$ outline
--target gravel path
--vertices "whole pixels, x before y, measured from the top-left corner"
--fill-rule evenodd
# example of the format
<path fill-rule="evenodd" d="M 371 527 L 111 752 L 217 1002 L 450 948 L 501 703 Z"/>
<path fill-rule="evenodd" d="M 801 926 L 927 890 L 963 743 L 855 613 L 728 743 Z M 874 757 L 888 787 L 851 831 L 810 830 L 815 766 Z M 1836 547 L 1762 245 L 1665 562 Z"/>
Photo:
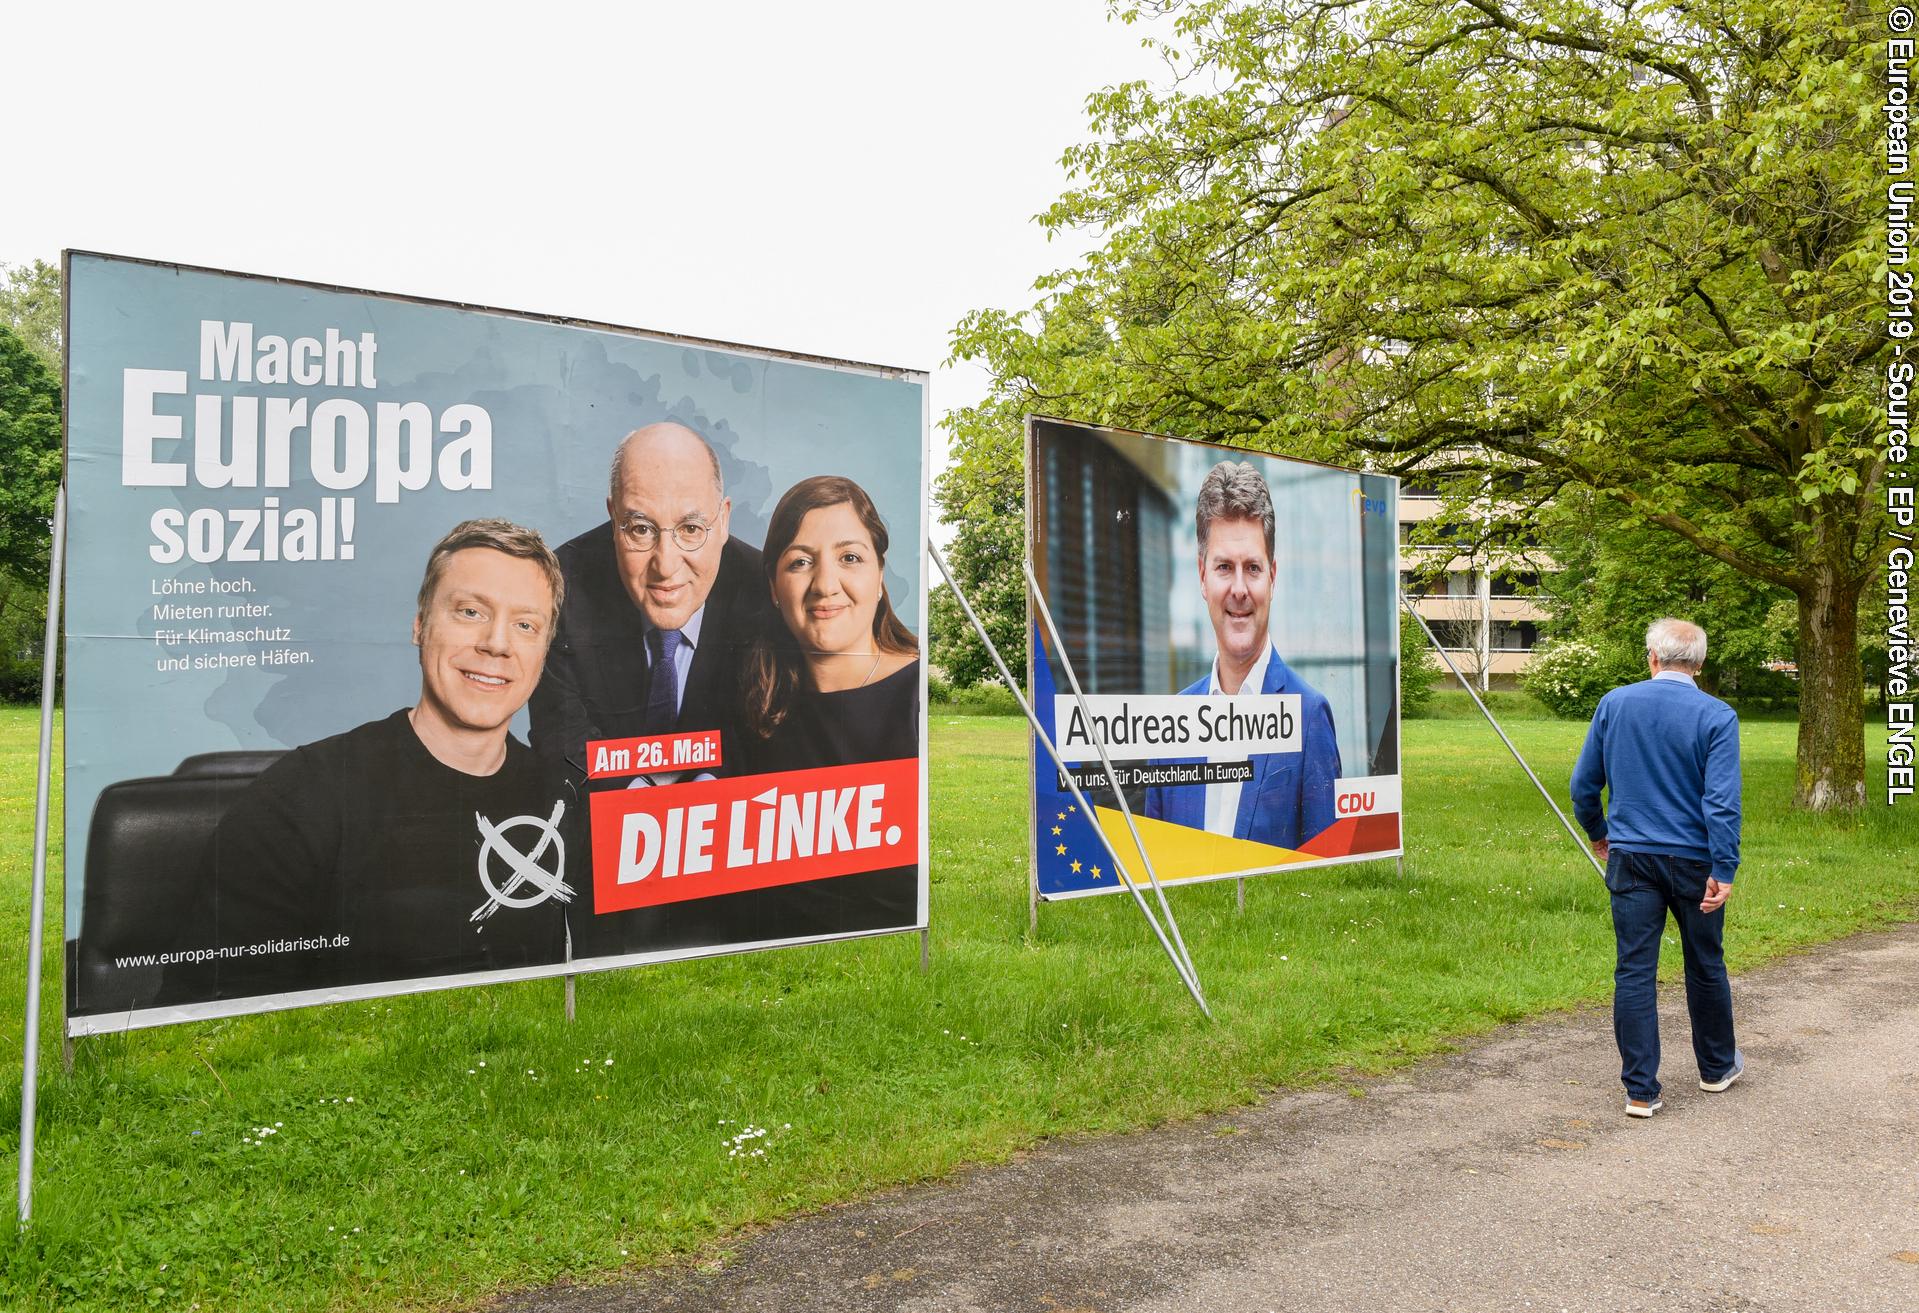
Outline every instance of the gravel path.
<path fill-rule="evenodd" d="M 488 1305 L 499 1313 L 638 1313 L 651 1310 L 1115 1313 L 1388 1310 L 1392 1313 L 1572 1310 L 1612 1313 L 1912 1313 L 1919 1308 L 1919 924 L 1856 938 L 1735 979 L 1735 1010 L 1749 1074 L 1720 1096 L 1698 1092 L 1679 986 L 1662 986 L 1665 1110 L 1649 1122 L 1625 1118 L 1608 1013 L 1596 1010 L 1515 1027 L 1353 1093 L 1325 1091 L 1278 1095 L 1254 1109 L 1130 1136 L 1050 1143 L 1014 1161 L 798 1220 L 748 1239 L 717 1273 L 678 1268 L 613 1286 L 530 1291 Z"/>

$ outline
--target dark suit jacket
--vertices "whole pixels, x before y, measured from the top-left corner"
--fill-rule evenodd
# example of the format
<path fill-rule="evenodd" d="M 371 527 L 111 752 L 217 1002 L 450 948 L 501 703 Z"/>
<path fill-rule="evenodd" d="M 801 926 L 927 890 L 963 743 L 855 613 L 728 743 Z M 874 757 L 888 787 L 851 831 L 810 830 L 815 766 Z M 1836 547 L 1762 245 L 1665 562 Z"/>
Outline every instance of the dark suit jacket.
<path fill-rule="evenodd" d="M 1339 752 L 1328 700 L 1287 666 L 1274 650 L 1270 655 L 1260 693 L 1301 695 L 1302 749 L 1296 753 L 1251 754 L 1254 776 L 1242 786 L 1232 836 L 1294 850 L 1334 822 L 1334 785 L 1340 774 Z M 1206 828 L 1206 786 L 1189 785 L 1148 788 L 1145 809 L 1147 816 L 1196 829 Z M 1182 690 L 1183 695 L 1206 695 L 1211 675 Z"/>
<path fill-rule="evenodd" d="M 569 787 L 565 831 L 569 882 L 582 895 L 566 908 L 572 960 L 666 951 L 678 951 L 821 934 L 850 934 L 912 923 L 917 887 L 885 871 L 601 914 L 593 908 L 588 792 L 622 787 L 626 778 L 588 782 L 584 744 L 591 740 L 643 735 L 650 674 L 644 650 L 644 622 L 616 571 L 611 523 L 603 523 L 557 549 L 567 586 L 565 600 L 544 673 L 530 701 L 531 742 L 552 777 Z M 762 624 L 777 624 L 766 587 L 760 550 L 729 537 L 710 593 L 683 695 L 677 728 L 684 732 L 719 729 L 722 736 L 722 774 L 738 773 L 746 763 L 740 675 L 747 647 Z"/>
<path fill-rule="evenodd" d="M 592 740 L 642 735 L 650 681 L 642 613 L 627 593 L 617 570 L 611 523 L 603 523 L 556 549 L 566 583 L 565 599 L 544 672 L 529 704 L 532 746 L 552 772 L 582 785 L 586 777 L 585 743 Z M 771 610 L 758 549 L 731 537 L 722 550 L 719 571 L 706 600 L 699 641 L 687 676 L 677 728 L 683 732 L 721 730 L 723 765 L 734 756 L 741 728 L 738 680 L 745 648 Z"/>

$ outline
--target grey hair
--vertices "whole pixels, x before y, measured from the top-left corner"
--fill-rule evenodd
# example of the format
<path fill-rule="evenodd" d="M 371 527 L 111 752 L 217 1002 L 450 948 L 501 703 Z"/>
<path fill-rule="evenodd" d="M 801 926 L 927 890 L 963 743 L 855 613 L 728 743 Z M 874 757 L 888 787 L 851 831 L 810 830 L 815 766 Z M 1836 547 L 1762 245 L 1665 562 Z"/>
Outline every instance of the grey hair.
<path fill-rule="evenodd" d="M 1647 629 L 1645 640 L 1647 653 L 1658 659 L 1662 666 L 1680 668 L 1696 672 L 1703 667 L 1707 651 L 1707 637 L 1705 631 L 1696 624 L 1680 619 L 1668 617 L 1654 621 Z"/>
<path fill-rule="evenodd" d="M 610 464 L 609 481 L 609 499 L 617 504 L 619 499 L 627 450 L 631 440 L 641 432 L 657 425 L 647 425 L 629 432 L 617 445 Z M 676 421 L 660 421 L 659 423 L 683 429 L 698 440 L 709 461 L 715 489 L 723 500 L 725 495 L 723 476 L 717 454 L 711 442 L 702 434 Z"/>
<path fill-rule="evenodd" d="M 1254 519 L 1260 522 L 1269 559 L 1273 558 L 1275 549 L 1275 514 L 1268 485 L 1251 463 L 1222 461 L 1210 470 L 1201 485 L 1196 504 L 1196 527 L 1200 556 L 1205 556 L 1211 523 L 1219 519 Z"/>

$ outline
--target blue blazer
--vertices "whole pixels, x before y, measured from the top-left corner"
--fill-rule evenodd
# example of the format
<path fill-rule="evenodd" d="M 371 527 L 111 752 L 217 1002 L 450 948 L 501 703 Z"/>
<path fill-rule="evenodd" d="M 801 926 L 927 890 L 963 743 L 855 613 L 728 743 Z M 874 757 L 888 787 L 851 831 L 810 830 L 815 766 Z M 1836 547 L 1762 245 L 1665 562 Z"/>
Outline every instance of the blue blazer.
<path fill-rule="evenodd" d="M 1329 701 L 1291 670 L 1273 649 L 1260 692 L 1266 694 L 1297 694 L 1301 696 L 1302 752 L 1251 755 L 1255 775 L 1242 786 L 1232 837 L 1295 849 L 1334 823 L 1335 782 L 1340 776 L 1339 753 Z M 1205 829 L 1207 785 L 1153 786 L 1146 792 L 1145 815 L 1194 829 Z M 1180 691 L 1184 695 L 1206 695 L 1211 674 Z M 1158 764 L 1201 762 L 1203 758 L 1172 758 Z"/>

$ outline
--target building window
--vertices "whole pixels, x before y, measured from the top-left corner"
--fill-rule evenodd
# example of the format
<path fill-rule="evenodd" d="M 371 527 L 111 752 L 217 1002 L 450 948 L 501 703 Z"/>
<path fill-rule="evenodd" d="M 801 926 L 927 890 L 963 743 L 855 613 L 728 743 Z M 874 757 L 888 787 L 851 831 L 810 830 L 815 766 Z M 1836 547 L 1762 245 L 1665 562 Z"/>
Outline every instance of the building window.
<path fill-rule="evenodd" d="M 1494 621 L 1491 626 L 1488 645 L 1494 651 L 1531 651 L 1538 643 L 1538 625 L 1530 621 Z"/>
<path fill-rule="evenodd" d="M 1511 572 L 1507 571 L 1494 572 L 1491 585 L 1492 595 L 1498 597 L 1534 596 L 1540 587 L 1540 575 L 1534 571 Z"/>

